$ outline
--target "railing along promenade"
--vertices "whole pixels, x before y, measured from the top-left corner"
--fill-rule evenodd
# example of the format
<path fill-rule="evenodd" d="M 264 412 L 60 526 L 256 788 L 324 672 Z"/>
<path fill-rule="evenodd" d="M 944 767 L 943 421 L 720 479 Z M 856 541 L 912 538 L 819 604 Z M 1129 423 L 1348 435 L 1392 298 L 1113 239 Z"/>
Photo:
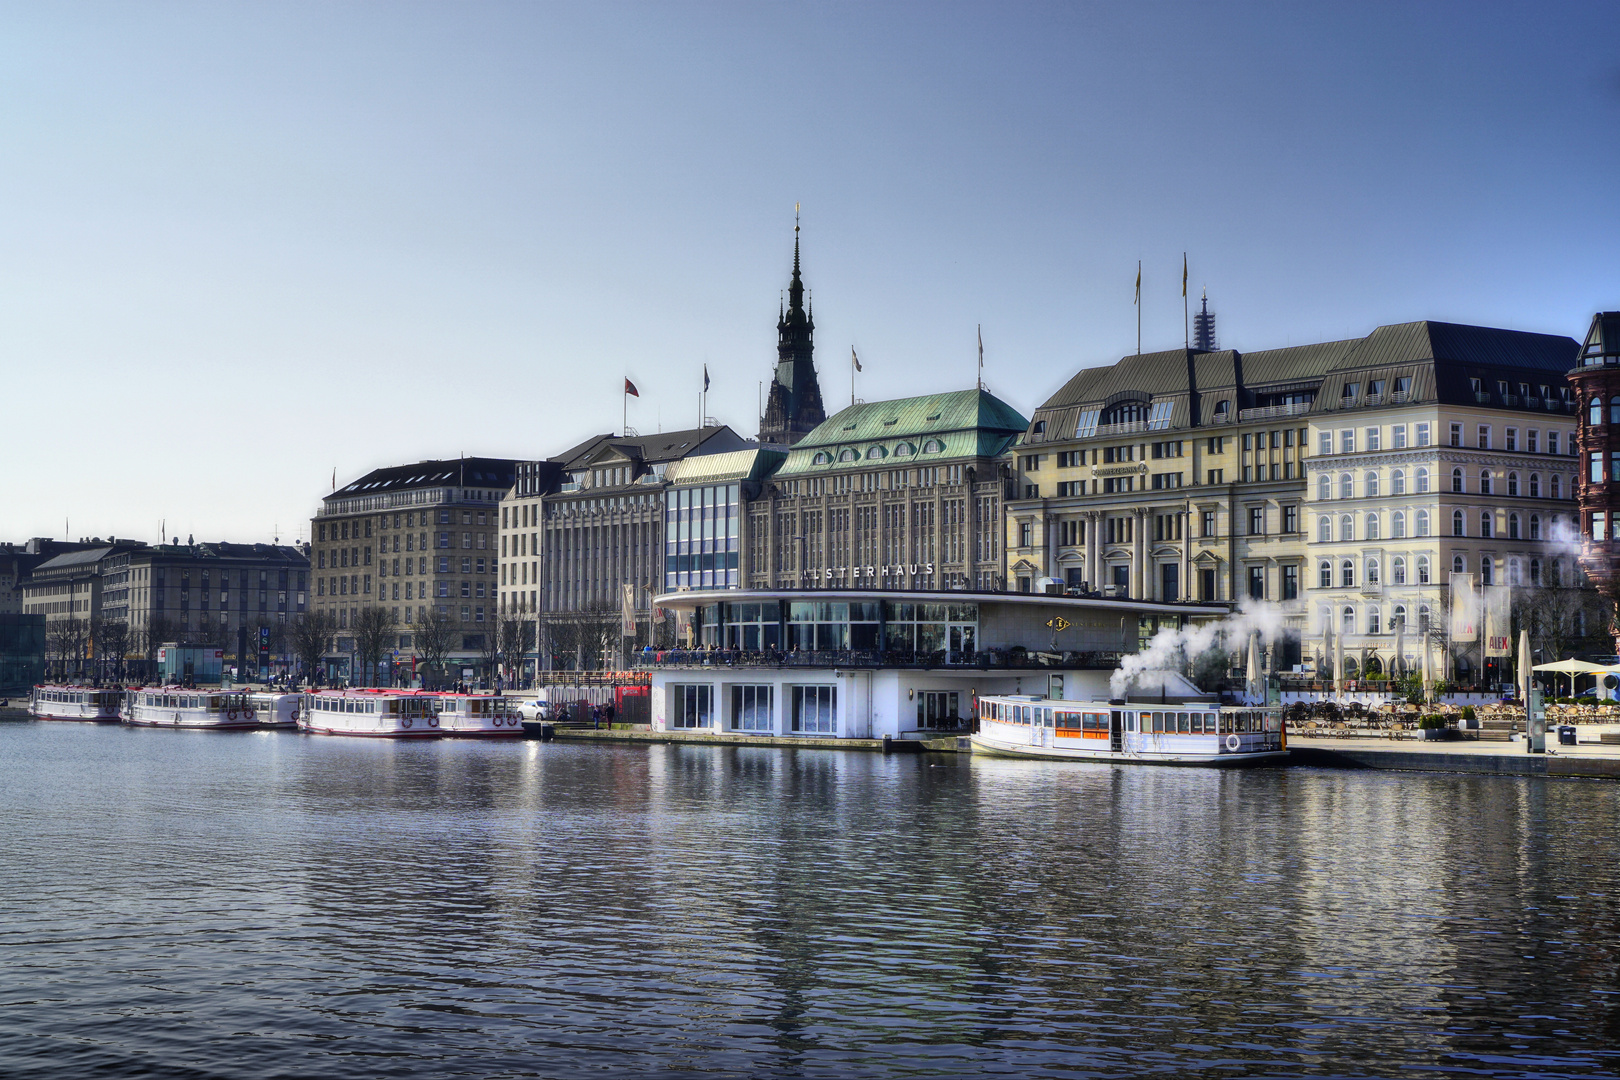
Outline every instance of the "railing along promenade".
<path fill-rule="evenodd" d="M 986 650 L 964 653 L 877 650 L 753 650 L 717 649 L 674 649 L 646 651 L 635 655 L 636 667 L 862 668 L 953 669 L 972 670 L 1057 668 L 1111 670 L 1117 667 L 1122 654 L 1116 651 L 1045 653 L 1010 650 Z"/>

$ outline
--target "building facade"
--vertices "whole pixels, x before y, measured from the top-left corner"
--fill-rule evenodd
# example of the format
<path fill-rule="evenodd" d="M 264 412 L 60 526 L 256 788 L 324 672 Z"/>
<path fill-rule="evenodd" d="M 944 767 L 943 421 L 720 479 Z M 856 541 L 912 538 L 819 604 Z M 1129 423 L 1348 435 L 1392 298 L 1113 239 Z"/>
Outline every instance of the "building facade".
<path fill-rule="evenodd" d="M 1620 312 L 1602 312 L 1594 316 L 1575 365 L 1566 377 L 1579 406 L 1579 497 L 1582 543 L 1580 561 L 1590 580 L 1612 603 L 1620 593 L 1620 497 Z"/>
<path fill-rule="evenodd" d="M 401 630 L 400 649 L 410 649 L 411 628 L 434 610 L 450 617 L 462 632 L 461 650 L 474 655 L 483 649 L 482 637 L 499 605 L 499 514 L 501 499 L 513 486 L 515 460 L 478 457 L 417 463 L 374 470 L 326 497 L 311 524 L 312 609 L 330 611 L 337 621 L 342 649 L 342 634 L 362 607 L 380 606 L 394 613 Z"/>
<path fill-rule="evenodd" d="M 1000 591 L 1003 581 L 1001 538 L 1005 479 L 999 458 L 1028 424 L 1024 417 L 988 392 L 979 389 L 850 406 L 797 441 L 756 499 L 744 508 L 741 563 L 747 588 L 946 590 Z"/>

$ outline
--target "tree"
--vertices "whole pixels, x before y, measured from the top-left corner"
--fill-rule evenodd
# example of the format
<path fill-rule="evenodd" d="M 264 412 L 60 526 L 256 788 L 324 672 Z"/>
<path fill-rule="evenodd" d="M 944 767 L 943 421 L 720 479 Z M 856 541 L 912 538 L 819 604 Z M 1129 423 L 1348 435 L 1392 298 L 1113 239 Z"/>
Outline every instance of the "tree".
<path fill-rule="evenodd" d="M 107 666 L 106 674 L 119 681 L 124 679 L 126 657 L 131 650 L 131 632 L 128 623 L 120 620 L 101 623 L 96 634 L 97 654 Z"/>
<path fill-rule="evenodd" d="M 359 608 L 352 618 L 350 628 L 354 635 L 356 652 L 359 660 L 360 670 L 358 680 L 360 685 L 371 685 L 379 662 L 396 641 L 398 618 L 393 609 L 376 605 Z"/>
<path fill-rule="evenodd" d="M 81 670 L 89 638 L 86 621 L 73 617 L 48 622 L 47 631 L 47 651 L 58 677 L 64 680 Z"/>
<path fill-rule="evenodd" d="M 508 686 L 515 685 L 522 668 L 525 654 L 533 645 L 535 623 L 526 616 L 517 614 L 497 615 L 493 635 L 496 661 L 505 669 Z"/>
<path fill-rule="evenodd" d="M 566 665 L 571 659 L 573 668 L 579 670 L 600 669 L 616 652 L 614 646 L 621 627 L 618 605 L 598 603 L 575 611 L 559 612 L 547 616 L 547 634 L 553 655 Z"/>
<path fill-rule="evenodd" d="M 319 685 L 321 659 L 331 648 L 337 627 L 335 615 L 327 609 L 316 609 L 299 614 L 289 625 L 287 636 L 292 652 L 299 662 L 312 685 Z"/>
<path fill-rule="evenodd" d="M 435 607 L 416 623 L 414 640 L 422 671 L 424 686 L 439 687 L 443 681 L 443 662 L 450 650 L 459 644 L 459 633 L 458 624 L 440 608 Z"/>

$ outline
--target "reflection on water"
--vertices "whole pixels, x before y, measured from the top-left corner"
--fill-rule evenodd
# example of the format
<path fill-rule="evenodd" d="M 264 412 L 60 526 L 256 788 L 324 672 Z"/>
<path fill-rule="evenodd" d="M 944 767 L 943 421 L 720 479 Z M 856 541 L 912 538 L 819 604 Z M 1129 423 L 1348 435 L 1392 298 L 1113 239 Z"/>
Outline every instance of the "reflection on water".
<path fill-rule="evenodd" d="M 1239 773 L 773 749 L 367 742 L 276 733 L 237 735 L 34 723 L 0 725 L 0 1075 L 328 1076 L 831 1075 L 1171 1075 L 1209 1068 L 1238 1074 L 1331 1075 L 1440 1071 L 1476 1076 L 1599 1076 L 1620 1070 L 1620 917 L 1615 910 L 1620 786 L 1595 783 L 1288 770 Z"/>

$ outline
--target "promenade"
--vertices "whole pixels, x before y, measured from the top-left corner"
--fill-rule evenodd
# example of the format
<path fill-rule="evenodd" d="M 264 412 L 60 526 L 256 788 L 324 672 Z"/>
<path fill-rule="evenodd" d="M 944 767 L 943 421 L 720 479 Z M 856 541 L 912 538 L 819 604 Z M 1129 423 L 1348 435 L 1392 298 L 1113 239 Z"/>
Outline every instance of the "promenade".
<path fill-rule="evenodd" d="M 1620 746 L 1586 743 L 1566 747 L 1549 740 L 1547 754 L 1529 754 L 1523 741 L 1423 741 L 1368 737 L 1315 737 L 1290 734 L 1288 741 L 1291 765 L 1338 768 L 1611 779 L 1620 779 Z"/>

